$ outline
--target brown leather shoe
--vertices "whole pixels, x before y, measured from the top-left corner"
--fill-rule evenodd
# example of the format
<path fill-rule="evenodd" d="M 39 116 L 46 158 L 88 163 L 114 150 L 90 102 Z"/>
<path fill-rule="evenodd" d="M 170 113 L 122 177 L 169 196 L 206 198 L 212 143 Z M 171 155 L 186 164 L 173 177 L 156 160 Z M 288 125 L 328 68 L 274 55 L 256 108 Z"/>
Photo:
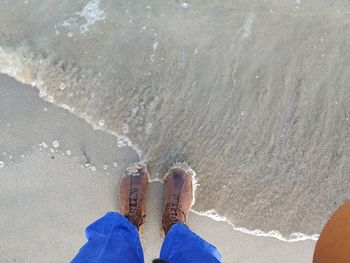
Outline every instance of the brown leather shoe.
<path fill-rule="evenodd" d="M 120 213 L 126 216 L 137 228 L 141 235 L 144 221 L 146 215 L 145 211 L 146 207 L 146 195 L 148 183 L 148 171 L 146 165 L 141 163 L 134 163 L 129 165 L 121 179 L 119 195 Z"/>
<path fill-rule="evenodd" d="M 164 180 L 165 187 L 164 200 L 163 212 L 162 223 L 162 233 L 163 237 L 165 236 L 172 226 L 177 223 L 181 223 L 185 224 L 187 222 L 190 209 L 191 208 L 193 199 L 192 180 L 190 173 L 186 169 L 184 164 L 178 164 L 170 168 L 167 173 Z"/>

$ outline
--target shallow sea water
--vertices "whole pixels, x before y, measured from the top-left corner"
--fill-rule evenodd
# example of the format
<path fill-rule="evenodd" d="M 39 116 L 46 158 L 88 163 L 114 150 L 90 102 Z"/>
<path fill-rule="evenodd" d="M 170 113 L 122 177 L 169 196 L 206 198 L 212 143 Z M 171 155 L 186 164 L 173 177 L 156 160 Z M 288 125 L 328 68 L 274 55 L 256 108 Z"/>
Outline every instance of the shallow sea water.
<path fill-rule="evenodd" d="M 162 178 L 167 168 L 175 161 L 189 161 L 197 175 L 198 183 L 194 210 L 204 212 L 214 210 L 233 225 L 251 230 L 260 229 L 265 232 L 276 230 L 288 239 L 292 233 L 317 234 L 334 210 L 349 197 L 350 95 L 350 47 L 350 7 L 347 1 L 300 1 L 238 1 L 234 2 L 210 1 L 140 1 L 43 1 L 0 1 L 0 72 L 39 89 L 42 98 L 62 107 L 83 118 L 95 127 L 116 135 L 120 147 L 132 145 L 141 159 L 147 161 L 153 179 Z"/>

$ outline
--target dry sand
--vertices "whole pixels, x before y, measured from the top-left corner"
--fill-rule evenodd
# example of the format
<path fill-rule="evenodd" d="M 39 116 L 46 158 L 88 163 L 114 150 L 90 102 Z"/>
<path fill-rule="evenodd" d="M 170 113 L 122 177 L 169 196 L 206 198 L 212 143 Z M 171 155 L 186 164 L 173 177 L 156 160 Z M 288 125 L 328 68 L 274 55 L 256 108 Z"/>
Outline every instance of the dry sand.
<path fill-rule="evenodd" d="M 40 100 L 36 90 L 31 87 L 23 85 L 8 77 L 0 74 L 0 160 L 4 162 L 4 167 L 0 169 L 0 231 L 2 238 L 0 242 L 0 262 L 51 263 L 67 262 L 72 258 L 85 241 L 83 232 L 87 225 L 108 211 L 117 209 L 117 189 L 119 180 L 125 167 L 138 158 L 135 151 L 128 147 L 119 148 L 116 138 L 103 132 L 94 130 L 85 121 L 74 116 L 67 111 Z M 257 237 L 234 231 L 230 225 L 191 213 L 190 218 L 190 228 L 218 247 L 223 256 L 223 262 L 299 262 L 311 262 L 315 242 L 310 240 L 289 243 L 272 238 Z M 161 183 L 150 183 L 147 221 L 142 241 L 145 251 L 146 263 L 158 255 L 161 244 L 160 231 L 161 200 L 163 191 Z M 117 162 L 118 167 L 112 166 Z M 87 168 L 86 163 L 91 163 Z"/>

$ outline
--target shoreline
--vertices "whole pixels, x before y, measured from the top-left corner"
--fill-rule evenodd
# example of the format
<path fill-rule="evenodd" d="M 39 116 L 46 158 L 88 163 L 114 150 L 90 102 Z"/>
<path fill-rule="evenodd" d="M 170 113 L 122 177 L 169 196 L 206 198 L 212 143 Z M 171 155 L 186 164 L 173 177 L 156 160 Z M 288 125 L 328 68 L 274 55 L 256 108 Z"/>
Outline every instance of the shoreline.
<path fill-rule="evenodd" d="M 267 233 L 274 228 L 287 238 L 294 231 L 309 235 L 319 233 L 333 211 L 348 198 L 350 180 L 344 171 L 349 170 L 349 130 L 350 113 L 348 85 L 350 79 L 347 70 L 348 60 L 341 50 L 346 52 L 348 38 L 341 23 L 344 18 L 343 6 L 337 3 L 331 6 L 324 1 L 313 0 L 307 3 L 283 3 L 274 0 L 262 3 L 252 1 L 235 3 L 215 1 L 207 2 L 195 1 L 185 8 L 176 2 L 100 2 L 95 12 L 100 19 L 88 26 L 89 32 L 79 30 L 86 27 L 86 17 L 78 15 L 92 7 L 87 2 L 64 0 L 58 5 L 53 2 L 46 3 L 44 8 L 41 0 L 32 0 L 27 2 L 4 1 L 1 5 L 0 16 L 2 36 L 0 40 L 0 70 L 40 90 L 39 95 L 83 117 L 93 124 L 128 137 L 119 137 L 119 146 L 136 144 L 140 155 L 147 159 L 152 178 L 161 176 L 175 160 L 187 160 L 197 173 L 200 186 L 197 192 L 196 211 L 206 211 L 211 207 L 237 226 L 243 226 L 248 229 L 260 229 Z"/>
<path fill-rule="evenodd" d="M 315 234 L 309 235 L 299 232 L 293 232 L 287 237 L 283 236 L 280 231 L 277 230 L 263 231 L 257 228 L 252 230 L 246 228 L 242 226 L 237 227 L 224 216 L 220 215 L 215 209 L 211 208 L 206 211 L 200 211 L 190 210 L 201 216 L 205 216 L 213 220 L 220 222 L 224 222 L 231 226 L 235 230 L 254 236 L 271 237 L 275 238 L 281 241 L 289 242 L 293 242 L 307 240 L 312 240 L 317 241 L 320 234 Z M 137 153 L 139 157 L 139 161 L 147 163 L 143 152 L 137 144 L 133 143 L 131 139 L 124 135 L 119 134 L 104 127 L 104 125 L 97 125 L 91 121 L 91 117 L 84 114 L 80 114 L 75 111 L 74 108 L 62 103 L 57 103 L 52 95 L 40 96 L 41 90 L 40 86 L 34 85 L 32 87 L 38 90 L 40 98 L 45 101 L 66 110 L 75 116 L 79 117 L 92 127 L 95 130 L 101 131 L 111 135 L 115 136 L 118 142 L 118 147 L 122 147 L 127 146 L 131 147 Z M 2 73 L 5 71 L 0 69 L 0 74 L 4 74 L 26 85 L 29 85 L 25 81 L 21 80 L 23 78 L 16 78 L 16 74 L 12 74 Z M 198 186 L 196 176 L 196 172 L 191 168 L 193 172 L 192 178 L 194 183 L 194 201 L 193 206 L 195 203 L 195 191 Z M 153 177 L 152 179 L 150 175 L 149 183 L 158 182 L 162 182 L 162 178 Z M 18 70 L 12 70 L 9 72 L 15 72 Z M 212 214 L 213 210 L 216 213 Z M 1 46 L 0 51 L 1 53 Z"/>
<path fill-rule="evenodd" d="M 115 137 L 104 132 L 95 130 L 83 120 L 60 108 L 39 98 L 35 89 L 21 84 L 6 76 L 0 74 L 0 87 L 4 95 L 1 99 L 6 110 L 0 122 L 5 128 L 1 134 L 3 140 L 0 144 L 6 153 L 0 159 L 6 158 L 4 167 L 0 169 L 3 201 L 0 209 L 7 212 L 0 215 L 0 227 L 3 234 L 8 235 L 8 240 L 0 244 L 4 251 L 0 257 L 4 261 L 14 258 L 20 261 L 26 257 L 27 262 L 46 262 L 49 256 L 51 262 L 61 262 L 63 258 L 69 260 L 85 241 L 83 234 L 84 228 L 90 223 L 106 212 L 116 208 L 116 189 L 124 168 L 131 162 L 137 161 L 137 154 L 129 147 L 119 148 Z M 287 258 L 292 262 L 310 262 L 315 242 L 311 240 L 296 242 L 285 242 L 269 237 L 259 237 L 239 232 L 226 223 L 215 221 L 208 217 L 199 216 L 192 211 L 189 224 L 195 232 L 218 247 L 223 256 L 223 262 L 230 262 L 234 259 L 243 262 L 258 262 L 262 256 L 270 262 L 280 262 L 280 258 Z M 144 234 L 142 240 L 146 261 L 156 257 L 161 245 L 160 232 L 157 238 L 160 227 L 162 184 L 150 183 L 148 212 Z M 18 252 L 18 240 L 23 234 L 27 237 L 22 242 L 22 250 Z M 45 250 L 37 249 L 37 246 L 46 246 Z M 16 102 L 21 102 L 21 108 L 16 107 Z M 113 166 L 114 162 L 118 162 L 118 167 Z M 90 159 L 88 167 L 86 156 Z M 31 224 L 31 228 L 24 227 Z M 8 155 L 13 155 L 11 160 Z M 20 216 L 24 210 L 24 215 Z"/>
<path fill-rule="evenodd" d="M 271 237 L 287 242 L 294 242 L 306 240 L 312 240 L 317 241 L 320 234 L 313 234 L 309 235 L 299 232 L 293 232 L 287 237 L 283 236 L 279 230 L 263 231 L 257 228 L 252 230 L 241 226 L 237 227 L 224 216 L 220 215 L 215 209 L 212 208 L 205 211 L 201 211 L 191 210 L 195 213 L 201 216 L 205 216 L 213 220 L 220 222 L 224 222 L 229 225 L 235 230 L 254 236 Z M 75 109 L 63 103 L 57 103 L 51 94 L 40 95 L 42 91 L 41 87 L 36 84 L 36 82 L 31 81 L 32 87 L 38 90 L 40 99 L 66 110 L 70 113 L 80 118 L 90 125 L 95 130 L 104 132 L 111 135 L 115 136 L 118 142 L 118 146 L 122 147 L 127 146 L 131 147 L 137 154 L 139 158 L 139 161 L 147 163 L 147 159 L 145 159 L 144 152 L 140 149 L 139 145 L 134 143 L 131 139 L 124 135 L 119 134 L 109 129 L 104 127 L 104 125 L 97 125 L 90 119 L 93 119 L 85 114 L 80 114 L 75 111 Z M 30 85 L 21 77 L 17 77 L 18 68 L 14 68 L 10 70 L 11 66 L 9 66 L 7 71 L 0 67 L 0 74 L 4 74 L 26 85 Z M 151 178 L 151 175 L 148 183 L 158 182 L 162 183 L 162 179 L 157 177 Z M 194 193 L 198 185 L 197 183 L 196 172 L 191 169 L 195 174 L 191 176 L 195 183 L 194 186 Z M 0 52 L 5 50 L 3 50 L 0 45 Z M 19 70 L 23 75 L 24 70 Z M 195 204 L 195 199 L 193 205 Z"/>

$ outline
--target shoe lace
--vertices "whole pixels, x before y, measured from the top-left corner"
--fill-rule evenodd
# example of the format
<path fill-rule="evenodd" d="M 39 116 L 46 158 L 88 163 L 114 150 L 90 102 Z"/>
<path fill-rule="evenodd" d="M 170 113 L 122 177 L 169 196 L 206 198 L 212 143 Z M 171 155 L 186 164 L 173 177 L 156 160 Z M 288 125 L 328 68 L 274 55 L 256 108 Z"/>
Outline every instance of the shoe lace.
<path fill-rule="evenodd" d="M 142 223 L 143 219 L 144 218 L 140 217 L 141 213 L 141 209 L 138 205 L 138 189 L 136 188 L 132 188 L 130 189 L 129 200 L 129 211 L 127 217 L 131 220 L 138 226 L 140 226 Z"/>
<path fill-rule="evenodd" d="M 169 215 L 166 221 L 166 223 L 171 225 L 177 223 L 179 220 L 179 211 L 182 213 L 181 209 L 177 209 L 179 208 L 180 195 L 172 195 L 172 201 L 168 206 Z"/>

